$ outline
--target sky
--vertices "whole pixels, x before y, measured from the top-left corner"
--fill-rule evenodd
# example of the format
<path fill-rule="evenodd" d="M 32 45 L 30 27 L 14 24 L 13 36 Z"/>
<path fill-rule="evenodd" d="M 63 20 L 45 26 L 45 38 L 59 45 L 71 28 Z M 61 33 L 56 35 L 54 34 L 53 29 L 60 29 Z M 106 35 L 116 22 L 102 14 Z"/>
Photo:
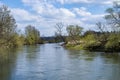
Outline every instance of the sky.
<path fill-rule="evenodd" d="M 0 5 L 4 4 L 4 5 L 8 6 L 11 11 L 11 13 L 16 20 L 16 23 L 18 27 L 21 31 L 23 33 L 26 26 L 28 25 L 32 25 L 35 26 L 40 32 L 42 37 L 43 36 L 53 36 L 55 32 L 55 24 L 58 23 L 62 22 L 65 26 L 64 28 L 64 32 L 62 33 L 66 34 L 65 29 L 67 25 L 73 25 L 71 24 L 78 25 L 84 28 L 84 30 L 95 30 L 97 29 L 95 25 L 96 23 L 100 21 L 104 21 L 105 10 L 110 7 L 112 7 L 112 4 L 114 0 L 0 0 Z"/>

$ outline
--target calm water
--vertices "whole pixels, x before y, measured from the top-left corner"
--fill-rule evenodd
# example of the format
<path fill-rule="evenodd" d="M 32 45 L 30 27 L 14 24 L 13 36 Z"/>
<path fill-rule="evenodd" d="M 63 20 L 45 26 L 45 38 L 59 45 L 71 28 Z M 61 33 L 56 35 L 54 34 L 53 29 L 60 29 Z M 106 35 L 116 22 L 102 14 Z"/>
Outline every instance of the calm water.
<path fill-rule="evenodd" d="M 120 80 L 120 54 L 116 53 L 111 53 L 95 52 L 79 51 L 67 50 L 57 44 L 43 44 L 45 45 L 29 46 L 25 46 L 19 49 L 16 49 L 8 51 L 5 50 L 0 52 L 0 80 Z"/>

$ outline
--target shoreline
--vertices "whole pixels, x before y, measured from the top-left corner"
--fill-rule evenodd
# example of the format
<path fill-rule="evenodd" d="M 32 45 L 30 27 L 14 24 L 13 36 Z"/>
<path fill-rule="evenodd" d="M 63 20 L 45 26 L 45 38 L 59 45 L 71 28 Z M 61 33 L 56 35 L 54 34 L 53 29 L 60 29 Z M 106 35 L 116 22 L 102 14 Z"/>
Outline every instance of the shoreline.
<path fill-rule="evenodd" d="M 105 49 L 102 45 L 101 47 L 103 48 L 97 48 L 96 46 L 96 49 L 88 48 L 90 49 L 86 49 L 82 46 L 84 45 L 73 45 L 65 44 L 61 46 L 65 47 L 66 49 L 73 50 L 85 50 L 93 52 L 97 52 L 95 51 L 100 52 L 120 52 L 120 50 L 115 50 L 114 48 L 112 49 Z"/>

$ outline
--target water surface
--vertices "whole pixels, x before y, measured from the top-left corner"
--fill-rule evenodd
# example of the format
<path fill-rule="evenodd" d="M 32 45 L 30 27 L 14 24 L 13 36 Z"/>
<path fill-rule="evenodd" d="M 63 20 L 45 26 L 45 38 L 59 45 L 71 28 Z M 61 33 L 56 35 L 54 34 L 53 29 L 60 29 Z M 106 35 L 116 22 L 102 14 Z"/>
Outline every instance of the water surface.
<path fill-rule="evenodd" d="M 23 46 L 22 48 L 5 51 L 1 51 L 0 54 L 0 80 L 120 80 L 120 54 L 118 53 L 113 53 L 95 52 L 81 51 L 69 50 L 65 49 L 57 44 L 42 44 L 44 45 L 28 46 Z"/>

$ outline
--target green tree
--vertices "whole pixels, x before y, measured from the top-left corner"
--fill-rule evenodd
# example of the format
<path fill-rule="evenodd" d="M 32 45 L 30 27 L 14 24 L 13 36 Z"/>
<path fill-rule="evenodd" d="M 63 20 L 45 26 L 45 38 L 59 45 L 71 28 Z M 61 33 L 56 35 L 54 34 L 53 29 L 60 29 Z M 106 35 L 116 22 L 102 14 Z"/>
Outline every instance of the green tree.
<path fill-rule="evenodd" d="M 80 39 L 80 36 L 82 32 L 83 28 L 77 25 L 69 25 L 69 27 L 68 25 L 66 29 L 68 34 L 68 35 L 71 41 L 72 41 L 76 44 L 78 44 L 78 40 Z"/>
<path fill-rule="evenodd" d="M 9 47 L 13 46 L 13 43 L 10 42 L 14 40 L 11 40 L 15 37 L 13 37 L 16 32 L 16 26 L 17 28 L 16 22 L 12 15 L 10 14 L 10 10 L 7 8 L 9 7 L 7 7 L 3 5 L 4 6 L 0 6 L 0 43 L 1 47 L 5 46 L 3 47 Z"/>
<path fill-rule="evenodd" d="M 26 40 L 26 44 L 32 45 L 30 44 L 35 44 L 39 43 L 40 39 L 40 32 L 33 26 L 29 25 L 25 28 Z"/>

